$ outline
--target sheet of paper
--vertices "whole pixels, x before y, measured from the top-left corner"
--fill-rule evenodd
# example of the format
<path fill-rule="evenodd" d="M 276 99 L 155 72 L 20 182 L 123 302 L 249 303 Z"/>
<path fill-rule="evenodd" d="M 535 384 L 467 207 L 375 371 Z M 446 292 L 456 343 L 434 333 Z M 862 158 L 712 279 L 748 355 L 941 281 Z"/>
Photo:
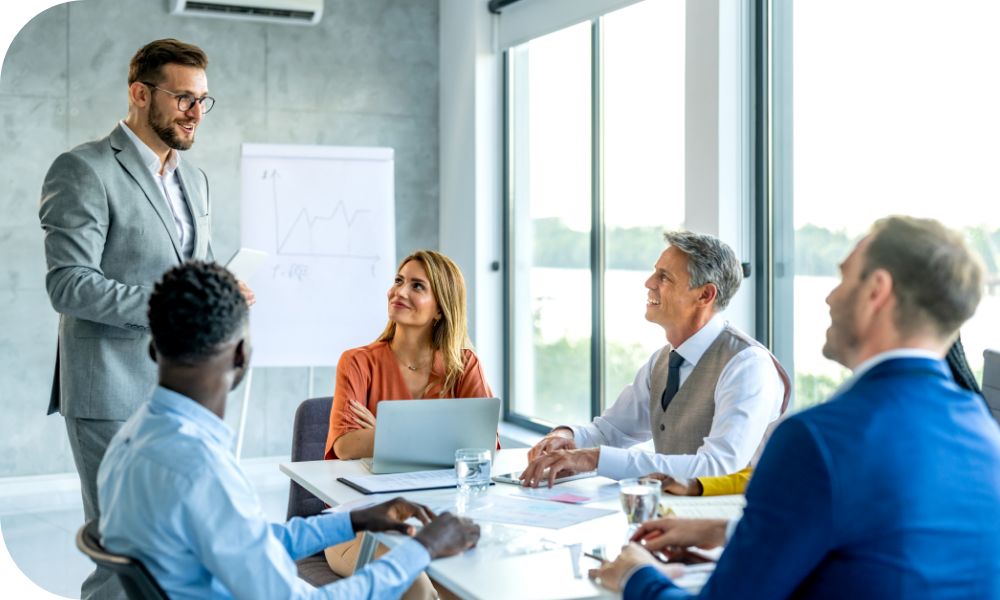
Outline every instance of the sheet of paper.
<path fill-rule="evenodd" d="M 244 248 L 240 248 L 226 264 L 226 268 L 233 273 L 236 278 L 242 281 L 249 281 L 254 275 L 263 264 L 268 255 L 267 253 L 259 250 Z"/>
<path fill-rule="evenodd" d="M 394 474 L 349 476 L 344 478 L 358 485 L 369 490 L 373 493 L 377 493 L 451 487 L 457 486 L 457 480 L 454 468 L 420 471 Z"/>
<path fill-rule="evenodd" d="M 498 495 L 489 495 L 472 503 L 461 515 L 477 521 L 495 522 L 514 525 L 560 529 L 617 512 L 612 510 L 562 504 L 554 502 L 545 502 Z"/>
<path fill-rule="evenodd" d="M 371 507 L 383 501 L 382 499 L 374 499 L 368 496 L 364 496 L 335 506 L 326 508 L 321 512 L 328 513 L 340 513 L 353 511 Z"/>
<path fill-rule="evenodd" d="M 690 518 L 723 519 L 740 519 L 746 503 L 744 495 L 709 496 L 705 497 L 681 496 L 672 496 L 666 495 L 661 498 L 661 512 L 665 514 L 670 513 L 677 517 Z"/>
<path fill-rule="evenodd" d="M 618 483 L 614 482 L 599 486 L 576 484 L 570 482 L 557 485 L 551 488 L 545 487 L 533 488 L 519 487 L 516 494 L 534 499 L 546 500 L 571 504 L 583 504 L 591 502 L 610 500 L 617 498 L 619 493 Z"/>

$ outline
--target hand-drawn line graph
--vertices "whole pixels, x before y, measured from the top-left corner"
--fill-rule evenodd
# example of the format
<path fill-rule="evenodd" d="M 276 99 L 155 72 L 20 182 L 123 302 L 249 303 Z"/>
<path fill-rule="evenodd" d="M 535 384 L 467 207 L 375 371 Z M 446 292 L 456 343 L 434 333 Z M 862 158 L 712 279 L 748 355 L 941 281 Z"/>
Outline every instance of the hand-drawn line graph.
<path fill-rule="evenodd" d="M 344 200 L 338 200 L 327 214 L 315 215 L 304 205 L 289 220 L 287 207 L 283 205 L 279 182 L 281 175 L 277 169 L 268 169 L 263 172 L 261 179 L 271 179 L 271 201 L 274 213 L 274 239 L 276 255 L 298 257 L 319 257 L 364 260 L 373 261 L 372 268 L 380 258 L 379 254 L 353 248 L 358 240 L 363 244 L 369 236 L 365 235 L 364 226 L 368 224 L 366 217 L 372 216 L 372 211 L 366 208 L 350 210 Z"/>

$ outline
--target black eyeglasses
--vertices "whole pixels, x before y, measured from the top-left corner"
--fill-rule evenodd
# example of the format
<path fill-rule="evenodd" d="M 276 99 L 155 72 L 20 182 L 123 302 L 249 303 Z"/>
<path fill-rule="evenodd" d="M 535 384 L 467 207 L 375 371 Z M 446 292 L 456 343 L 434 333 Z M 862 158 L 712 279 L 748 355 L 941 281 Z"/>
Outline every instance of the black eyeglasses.
<path fill-rule="evenodd" d="M 198 98 L 196 98 L 189 94 L 176 93 L 168 90 L 163 89 L 149 82 L 140 82 L 154 89 L 168 94 L 176 98 L 178 110 L 182 112 L 186 112 L 192 108 L 195 103 L 201 104 L 202 113 L 206 114 L 211 111 L 215 103 L 215 99 L 208 95 Z"/>

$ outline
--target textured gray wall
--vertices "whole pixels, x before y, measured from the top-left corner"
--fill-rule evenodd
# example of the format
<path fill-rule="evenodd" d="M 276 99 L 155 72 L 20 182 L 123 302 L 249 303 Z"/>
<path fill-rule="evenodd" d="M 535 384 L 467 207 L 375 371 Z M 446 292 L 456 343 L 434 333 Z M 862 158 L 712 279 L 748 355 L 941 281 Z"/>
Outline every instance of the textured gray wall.
<path fill-rule="evenodd" d="M 18 34 L 5 58 L 0 86 L 0 368 L 0 477 L 73 471 L 61 416 L 45 417 L 54 360 L 57 320 L 45 294 L 42 236 L 37 217 L 39 190 L 48 165 L 61 152 L 80 143 L 106 135 L 126 112 L 126 75 L 129 58 L 145 42 L 168 36 L 199 44 L 210 56 L 209 87 L 219 104 L 202 123 L 195 146 L 184 156 L 208 172 L 213 192 L 213 237 L 217 256 L 222 260 L 236 250 L 239 238 L 239 149 L 242 142 L 385 146 L 395 148 L 397 252 L 401 257 L 414 248 L 438 246 L 438 0 L 327 0 L 323 21 L 316 27 L 272 25 L 167 15 L 167 0 L 85 0 L 51 8 L 34 19 Z M 288 454 L 293 411 L 307 392 L 307 369 L 258 369 L 254 374 L 244 457 Z M 314 378 L 316 395 L 332 394 L 333 369 L 317 369 Z M 227 419 L 235 428 L 239 415 L 239 394 L 231 396 Z M 337 325 L 333 315 L 328 323 L 317 323 L 317 333 Z"/>

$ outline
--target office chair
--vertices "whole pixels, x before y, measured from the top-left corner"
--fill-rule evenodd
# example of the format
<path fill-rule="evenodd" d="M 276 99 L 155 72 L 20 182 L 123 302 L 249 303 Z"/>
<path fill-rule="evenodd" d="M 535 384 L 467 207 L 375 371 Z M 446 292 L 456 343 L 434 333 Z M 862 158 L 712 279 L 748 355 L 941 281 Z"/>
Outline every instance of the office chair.
<path fill-rule="evenodd" d="M 291 458 L 292 462 L 319 460 L 324 458 L 326 441 L 332 404 L 332 396 L 308 399 L 302 402 L 296 411 L 293 424 Z M 329 567 L 323 553 L 320 552 L 312 556 L 296 560 L 299 577 L 314 586 L 319 587 L 340 579 Z M 287 518 L 314 516 L 326 508 L 326 504 L 295 482 L 290 481 Z"/>
<path fill-rule="evenodd" d="M 168 600 L 167 596 L 151 574 L 139 560 L 123 555 L 113 554 L 104 549 L 99 541 L 98 524 L 96 520 L 91 520 L 81 527 L 76 536 L 76 544 L 80 551 L 89 557 L 95 564 L 109 569 L 117 575 L 127 596 L 131 600 Z"/>
<path fill-rule="evenodd" d="M 1000 423 L 1000 350 L 986 349 L 984 352 L 984 364 L 982 394 L 994 418 Z"/>

